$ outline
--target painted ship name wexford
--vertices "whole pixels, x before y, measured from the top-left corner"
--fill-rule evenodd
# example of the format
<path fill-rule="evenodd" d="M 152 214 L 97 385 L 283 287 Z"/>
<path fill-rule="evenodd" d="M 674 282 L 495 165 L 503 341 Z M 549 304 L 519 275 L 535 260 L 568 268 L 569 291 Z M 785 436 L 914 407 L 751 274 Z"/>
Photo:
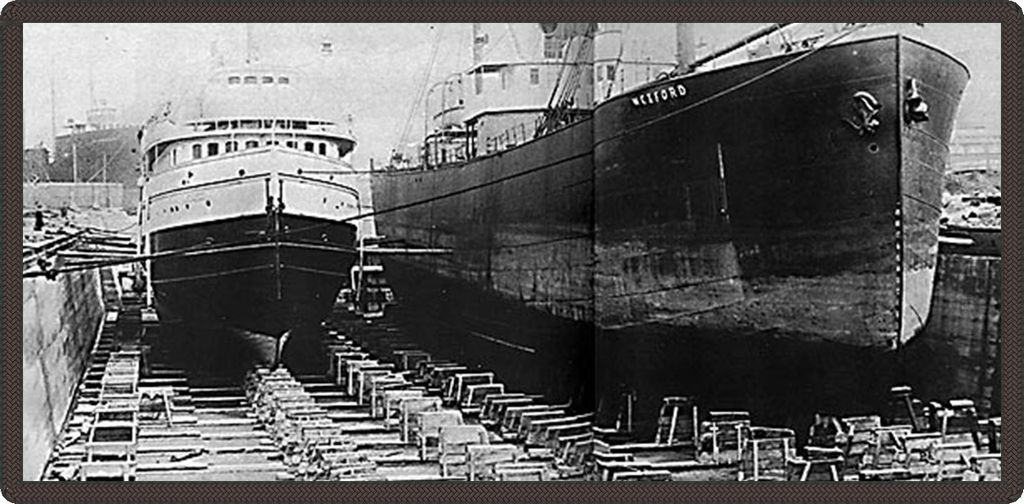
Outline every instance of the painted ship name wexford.
<path fill-rule="evenodd" d="M 631 97 L 631 101 L 634 106 L 646 106 L 661 102 L 680 98 L 686 95 L 686 88 L 681 84 L 675 84 L 654 90 Z"/>

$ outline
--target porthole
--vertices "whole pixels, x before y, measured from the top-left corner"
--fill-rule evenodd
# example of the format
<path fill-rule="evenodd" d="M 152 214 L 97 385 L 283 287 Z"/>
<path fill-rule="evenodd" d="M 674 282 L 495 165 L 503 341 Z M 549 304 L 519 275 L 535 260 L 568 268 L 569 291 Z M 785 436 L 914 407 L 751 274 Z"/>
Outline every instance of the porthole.
<path fill-rule="evenodd" d="M 244 169 L 239 169 L 238 174 L 240 176 L 244 176 L 246 172 L 245 171 Z"/>
<path fill-rule="evenodd" d="M 868 149 L 871 153 L 876 153 L 879 151 L 879 147 L 877 143 L 873 143 L 869 144 Z"/>
<path fill-rule="evenodd" d="M 206 200 L 206 202 L 205 202 L 207 207 L 211 207 L 211 202 L 210 200 Z"/>

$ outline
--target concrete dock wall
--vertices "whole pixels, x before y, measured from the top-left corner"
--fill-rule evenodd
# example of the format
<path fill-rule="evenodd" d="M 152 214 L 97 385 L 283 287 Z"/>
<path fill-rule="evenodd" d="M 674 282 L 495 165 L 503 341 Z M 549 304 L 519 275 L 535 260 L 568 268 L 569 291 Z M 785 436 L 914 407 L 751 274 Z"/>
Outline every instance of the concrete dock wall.
<path fill-rule="evenodd" d="M 40 480 L 48 457 L 58 437 L 79 380 L 84 371 L 104 313 L 100 277 L 97 269 L 61 275 L 54 280 L 35 278 L 23 279 L 23 480 Z"/>
<path fill-rule="evenodd" d="M 940 253 L 930 317 L 921 334 L 907 345 L 904 360 L 910 380 L 919 396 L 923 398 L 947 400 L 953 398 L 965 397 L 973 400 L 982 412 L 1000 412 L 1000 256 Z"/>
<path fill-rule="evenodd" d="M 120 208 L 126 206 L 124 186 L 119 183 L 37 183 L 35 184 L 23 184 L 23 206 L 33 208 L 38 203 L 51 208 L 64 206 L 89 207 L 93 206 L 104 207 L 115 207 Z M 138 199 L 134 194 L 131 198 Z"/>

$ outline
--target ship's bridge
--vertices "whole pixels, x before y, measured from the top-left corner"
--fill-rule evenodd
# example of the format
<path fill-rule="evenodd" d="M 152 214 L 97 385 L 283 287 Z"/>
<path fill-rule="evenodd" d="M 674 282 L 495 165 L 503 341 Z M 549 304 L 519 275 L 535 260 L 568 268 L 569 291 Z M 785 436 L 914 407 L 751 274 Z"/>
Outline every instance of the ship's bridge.
<path fill-rule="evenodd" d="M 147 171 L 159 171 L 197 160 L 260 148 L 273 147 L 292 149 L 326 159 L 341 162 L 353 149 L 356 143 L 351 127 L 351 119 L 339 121 L 324 118 L 324 110 L 329 108 L 328 83 L 311 77 L 294 69 L 248 65 L 242 67 L 218 70 L 207 82 L 197 101 L 180 105 L 173 114 L 169 108 L 152 119 L 143 130 L 141 139 Z M 186 118 L 177 122 L 174 116 Z"/>
<path fill-rule="evenodd" d="M 266 66 L 246 65 L 239 67 L 221 69 L 213 73 L 203 88 L 194 117 L 231 117 L 250 116 L 273 117 L 317 117 L 336 120 L 342 115 L 340 110 L 330 110 L 337 101 L 337 90 L 333 88 L 333 82 L 323 77 L 315 76 L 294 68 Z"/>

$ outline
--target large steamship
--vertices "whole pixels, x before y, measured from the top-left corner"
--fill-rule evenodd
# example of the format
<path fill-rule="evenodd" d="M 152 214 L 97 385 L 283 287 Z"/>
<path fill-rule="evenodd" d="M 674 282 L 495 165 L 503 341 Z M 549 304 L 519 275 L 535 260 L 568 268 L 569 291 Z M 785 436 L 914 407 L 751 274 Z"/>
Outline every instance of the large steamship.
<path fill-rule="evenodd" d="M 150 120 L 142 134 L 144 182 L 140 216 L 155 305 L 162 319 L 216 324 L 277 338 L 296 328 L 315 325 L 327 315 L 354 261 L 357 226 L 349 218 L 359 213 L 360 197 L 347 156 L 357 143 L 345 123 L 320 117 L 318 106 L 312 102 L 314 77 L 297 70 L 254 63 L 215 71 L 203 89 L 198 113 L 193 117 L 177 118 L 169 109 Z"/>
<path fill-rule="evenodd" d="M 772 25 L 719 51 L 697 58 L 691 25 L 678 25 L 677 61 L 654 64 L 623 57 L 624 35 L 593 24 L 550 24 L 538 30 L 546 58 L 485 62 L 481 57 L 487 36 L 474 36 L 474 67 L 450 80 L 419 163 L 406 163 L 372 175 L 377 210 L 400 207 L 376 217 L 380 235 L 412 245 L 452 249 L 452 255 L 394 257 L 387 267 L 398 296 L 408 293 L 459 309 L 467 318 L 545 318 L 570 324 L 554 332 L 508 331 L 504 349 L 540 349 L 593 336 L 593 332 L 697 330 L 794 341 L 836 343 L 854 348 L 894 349 L 914 336 L 927 320 L 937 256 L 942 180 L 954 120 L 969 73 L 961 61 L 913 36 L 914 26 L 834 25 L 798 38 L 789 26 Z"/>

